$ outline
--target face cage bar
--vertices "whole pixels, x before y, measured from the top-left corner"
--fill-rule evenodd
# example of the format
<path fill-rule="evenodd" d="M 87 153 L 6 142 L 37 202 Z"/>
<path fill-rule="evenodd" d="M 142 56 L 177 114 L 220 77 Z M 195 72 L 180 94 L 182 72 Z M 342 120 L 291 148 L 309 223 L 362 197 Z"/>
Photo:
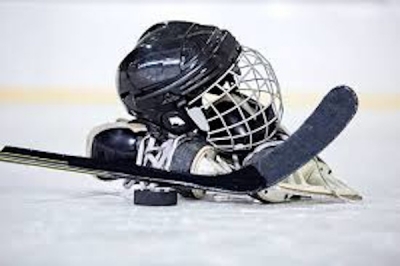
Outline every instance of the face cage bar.
<path fill-rule="evenodd" d="M 202 103 L 201 109 L 204 114 L 210 107 L 215 116 L 207 117 L 207 122 L 219 121 L 223 126 L 220 128 L 212 128 L 208 133 L 207 139 L 209 143 L 218 148 L 225 151 L 248 150 L 256 146 L 269 140 L 276 132 L 280 123 L 283 112 L 283 108 L 279 84 L 271 65 L 259 52 L 247 47 L 242 47 L 243 49 L 236 62 L 212 85 L 201 94 L 189 102 L 189 108 L 200 100 Z M 240 122 L 230 125 L 223 116 L 236 112 L 240 115 Z M 227 110 L 218 110 L 217 106 L 221 101 L 225 101 L 235 105 Z M 261 117 L 262 117 L 264 124 L 256 128 L 252 128 L 250 124 L 252 120 Z M 233 129 L 239 126 L 245 126 L 246 130 L 246 134 L 234 134 Z M 254 140 L 254 134 L 260 132 L 261 130 L 265 131 L 263 140 Z M 228 75 L 232 75 L 235 83 L 231 84 L 227 82 L 220 84 Z M 272 118 L 267 118 L 266 112 L 269 107 L 275 116 Z M 230 145 L 224 145 L 217 143 L 223 141 L 229 141 Z M 245 139 L 248 138 L 248 143 L 239 142 L 240 139 Z M 256 109 L 252 108 L 249 103 L 256 103 Z M 225 136 L 212 136 L 217 134 L 221 135 L 226 132 Z M 219 93 L 216 96 L 215 92 L 217 89 Z M 246 116 L 245 113 L 252 114 Z M 239 91 L 240 96 L 236 95 Z"/>

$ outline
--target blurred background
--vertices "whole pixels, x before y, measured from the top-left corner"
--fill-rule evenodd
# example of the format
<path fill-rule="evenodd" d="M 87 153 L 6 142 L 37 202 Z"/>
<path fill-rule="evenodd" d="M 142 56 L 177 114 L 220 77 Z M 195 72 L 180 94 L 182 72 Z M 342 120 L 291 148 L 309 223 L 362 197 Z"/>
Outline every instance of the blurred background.
<path fill-rule="evenodd" d="M 288 103 L 299 106 L 314 93 L 322 94 L 335 85 L 346 84 L 352 86 L 365 98 L 364 105 L 369 108 L 397 108 L 400 104 L 399 88 L 400 36 L 400 0 L 334 0 L 272 1 L 250 0 L 246 1 L 210 0 L 201 1 L 189 0 L 162 1 L 152 0 L 112 1 L 104 0 L 80 1 L 54 0 L 0 0 L 0 102 L 65 102 L 118 103 L 115 92 L 115 75 L 117 66 L 122 59 L 134 46 L 141 33 L 155 23 L 168 20 L 185 20 L 214 25 L 230 30 L 241 43 L 261 51 L 274 67 Z"/>

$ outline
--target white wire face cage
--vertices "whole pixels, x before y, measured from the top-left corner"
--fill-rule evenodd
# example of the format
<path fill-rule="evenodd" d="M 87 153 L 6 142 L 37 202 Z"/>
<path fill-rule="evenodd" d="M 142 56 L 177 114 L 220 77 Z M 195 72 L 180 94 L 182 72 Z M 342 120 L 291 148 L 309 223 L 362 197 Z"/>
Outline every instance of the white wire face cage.
<path fill-rule="evenodd" d="M 276 132 L 279 126 L 283 112 L 283 108 L 279 84 L 270 63 L 257 51 L 246 47 L 242 47 L 242 51 L 235 64 L 230 67 L 227 72 L 223 75 L 212 85 L 202 93 L 189 102 L 188 107 L 188 112 L 196 124 L 203 130 L 207 132 L 207 139 L 210 144 L 222 150 L 229 151 L 249 150 L 256 146 L 269 140 Z M 199 116 L 200 113 L 204 114 Z"/>

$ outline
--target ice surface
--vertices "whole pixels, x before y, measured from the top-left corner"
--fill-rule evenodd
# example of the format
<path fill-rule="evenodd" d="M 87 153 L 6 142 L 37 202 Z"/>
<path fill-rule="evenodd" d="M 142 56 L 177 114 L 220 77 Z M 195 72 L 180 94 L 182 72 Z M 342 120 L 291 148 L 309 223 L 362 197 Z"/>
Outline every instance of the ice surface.
<path fill-rule="evenodd" d="M 365 198 L 362 202 L 348 203 L 333 201 L 311 201 L 287 204 L 265 205 L 256 204 L 244 199 L 209 198 L 204 201 L 192 201 L 181 199 L 177 207 L 145 207 L 133 206 L 131 192 L 122 188 L 119 183 L 105 183 L 88 176 L 30 167 L 0 163 L 0 252 L 0 265 L 230 265 L 397 265 L 400 258 L 400 146 L 400 112 L 375 112 L 361 110 L 347 130 L 323 153 L 323 157 L 343 180 L 362 193 Z M 85 136 L 93 126 L 104 122 L 111 121 L 119 115 L 111 105 L 75 106 L 37 105 L 27 106 L 2 104 L 0 108 L 0 143 L 83 155 Z M 309 111 L 287 110 L 285 119 L 290 129 L 295 129 L 303 120 Z"/>

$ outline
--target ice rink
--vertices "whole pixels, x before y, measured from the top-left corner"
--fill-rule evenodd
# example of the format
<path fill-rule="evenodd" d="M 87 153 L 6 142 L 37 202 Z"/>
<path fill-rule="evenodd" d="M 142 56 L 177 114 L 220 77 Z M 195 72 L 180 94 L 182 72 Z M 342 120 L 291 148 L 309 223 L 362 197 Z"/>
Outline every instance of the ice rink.
<path fill-rule="evenodd" d="M 281 86 L 285 109 L 284 124 L 292 131 L 298 128 L 326 92 L 335 85 L 351 85 L 360 96 L 360 109 L 354 120 L 339 138 L 323 152 L 322 156 L 340 178 L 364 196 L 361 202 L 346 202 L 338 200 L 312 200 L 283 204 L 262 205 L 248 198 L 218 196 L 199 201 L 180 199 L 177 206 L 152 208 L 133 205 L 132 191 L 124 189 L 120 183 L 104 183 L 90 176 L 25 166 L 0 163 L 0 266 L 83 266 L 218 265 L 241 266 L 303 266 L 333 266 L 400 265 L 400 63 L 400 0 L 129 0 L 0 0 L 0 145 L 10 145 L 84 156 L 86 136 L 93 127 L 126 115 L 115 89 L 117 65 L 132 49 L 145 30 L 155 23 L 170 20 L 184 20 L 213 25 L 230 30 L 241 44 L 258 50 L 271 62 Z"/>
<path fill-rule="evenodd" d="M 397 110 L 373 111 L 361 109 L 355 119 L 343 134 L 322 155 L 335 171 L 337 175 L 362 193 L 364 200 L 360 202 L 349 202 L 317 200 L 286 204 L 264 205 L 254 203 L 247 199 L 208 198 L 202 201 L 179 200 L 178 207 L 140 207 L 132 205 L 132 192 L 124 189 L 120 183 L 103 183 L 89 176 L 10 164 L 0 163 L 1 182 L 0 187 L 0 251 L 0 265 L 219 265 L 397 265 L 400 258 L 400 209 L 399 152 L 400 114 Z M 1 141 L 6 144 L 84 155 L 84 138 L 93 125 L 110 121 L 124 113 L 113 105 L 34 105 L 0 104 Z M 313 109 L 310 105 L 308 109 L 286 109 L 285 121 L 289 128 L 295 129 Z"/>

